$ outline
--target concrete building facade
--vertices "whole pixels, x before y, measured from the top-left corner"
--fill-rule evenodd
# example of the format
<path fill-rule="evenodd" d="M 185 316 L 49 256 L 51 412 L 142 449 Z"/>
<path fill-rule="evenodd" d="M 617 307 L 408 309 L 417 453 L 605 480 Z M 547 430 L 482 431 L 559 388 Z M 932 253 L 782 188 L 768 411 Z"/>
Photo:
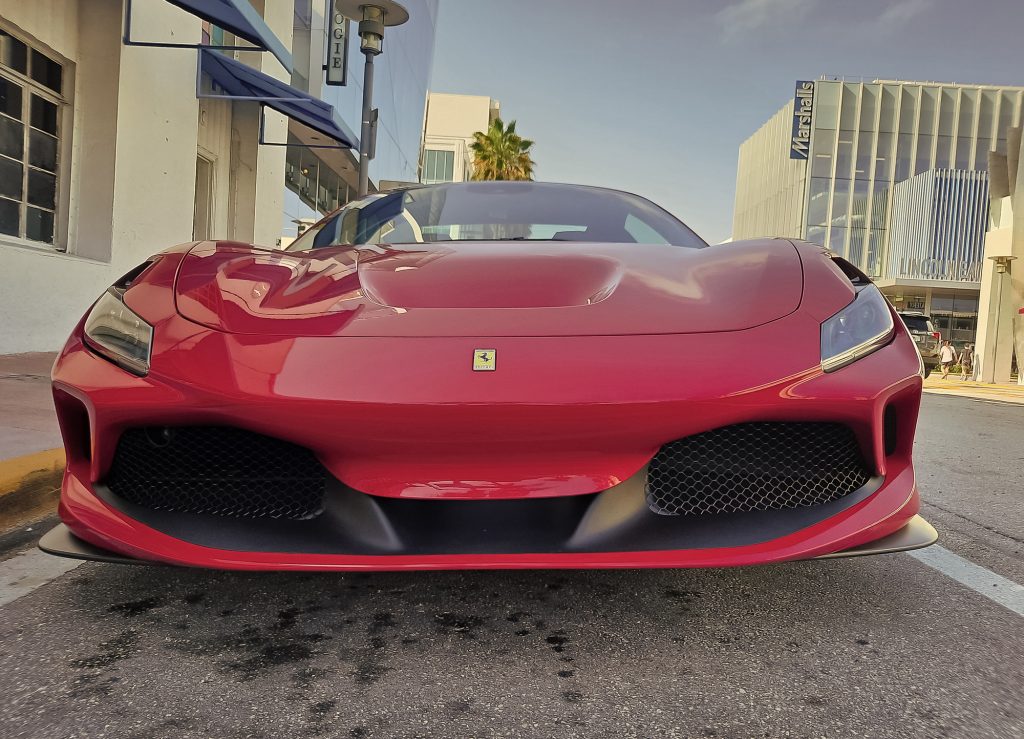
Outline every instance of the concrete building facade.
<path fill-rule="evenodd" d="M 1021 121 L 1024 88 L 891 80 L 859 81 L 824 79 L 798 82 L 793 98 L 740 147 L 732 239 L 736 240 L 769 235 L 799 238 L 818 243 L 849 259 L 876 280 L 896 306 L 931 311 L 947 339 L 955 331 L 973 337 L 978 304 L 981 246 L 974 231 L 967 241 L 941 247 L 963 258 L 929 257 L 927 275 L 920 272 L 922 261 L 913 259 L 921 243 L 920 234 L 906 232 L 906 228 L 929 230 L 952 219 L 984 224 L 987 200 L 966 183 L 981 183 L 971 172 L 987 172 L 989 150 L 1006 152 L 1005 128 Z M 915 223 L 894 215 L 898 184 L 934 170 L 943 182 L 964 184 L 947 187 L 936 205 L 940 211 L 930 221 Z M 901 273 L 897 265 L 911 265 L 915 268 Z"/>
<path fill-rule="evenodd" d="M 1006 154 L 994 153 L 990 156 L 991 194 L 990 226 L 986 236 L 985 253 L 981 278 L 980 312 L 976 351 L 977 361 L 976 376 L 983 382 L 1010 382 L 1013 372 L 1017 373 L 1018 383 L 1024 385 L 1024 309 L 1024 168 L 1020 165 L 1024 157 L 1023 129 L 1011 126 L 1005 133 L 1008 142 Z"/>
<path fill-rule="evenodd" d="M 295 186 L 285 174 L 296 148 L 272 143 L 297 143 L 298 131 L 292 120 L 254 100 L 198 97 L 197 80 L 204 89 L 210 83 L 198 68 L 202 53 L 192 48 L 159 48 L 122 43 L 125 0 L 0 0 L 0 315 L 0 353 L 57 350 L 79 318 L 110 283 L 153 254 L 173 244 L 214 237 L 274 246 L 281 235 L 282 215 Z M 378 76 L 378 96 L 385 101 L 404 93 L 411 120 L 391 123 L 388 116 L 407 114 L 382 104 L 375 177 L 396 177 L 415 172 L 427 85 L 423 70 L 430 68 L 437 0 L 406 3 L 420 24 L 410 26 L 418 45 L 403 49 L 397 28 L 388 34 L 386 53 L 395 58 L 393 91 L 387 74 Z M 241 44 L 228 33 L 164 0 L 133 0 L 131 27 L 132 39 L 159 42 Z M 251 0 L 266 26 L 286 48 L 291 48 L 296 10 L 311 0 Z M 274 80 L 289 83 L 294 75 L 273 54 L 260 51 L 226 51 L 224 56 Z M 358 98 L 358 72 L 352 69 L 353 85 L 343 94 Z M 301 149 L 351 158 L 343 149 Z M 351 129 L 358 129 L 359 116 L 342 120 Z M 337 203 L 321 196 L 323 210 Z M 415 75 L 402 77 L 408 67 L 417 67 Z M 306 52 L 308 62 L 322 52 Z"/>
<path fill-rule="evenodd" d="M 474 156 L 470 147 L 475 132 L 486 131 L 492 121 L 500 116 L 500 102 L 485 96 L 451 94 L 431 92 L 428 97 L 426 121 L 424 129 L 422 163 L 419 181 L 425 184 L 469 181 L 472 177 Z"/>

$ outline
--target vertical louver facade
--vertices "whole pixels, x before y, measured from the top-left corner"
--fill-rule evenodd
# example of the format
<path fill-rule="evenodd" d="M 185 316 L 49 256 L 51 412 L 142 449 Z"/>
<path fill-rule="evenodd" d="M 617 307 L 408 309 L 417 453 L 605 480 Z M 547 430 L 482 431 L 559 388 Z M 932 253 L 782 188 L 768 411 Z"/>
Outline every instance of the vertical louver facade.
<path fill-rule="evenodd" d="M 988 173 L 980 171 L 945 169 L 924 172 L 894 186 L 892 192 L 892 208 L 889 232 L 889 247 L 883 276 L 891 278 L 976 282 L 980 280 L 988 209 Z"/>

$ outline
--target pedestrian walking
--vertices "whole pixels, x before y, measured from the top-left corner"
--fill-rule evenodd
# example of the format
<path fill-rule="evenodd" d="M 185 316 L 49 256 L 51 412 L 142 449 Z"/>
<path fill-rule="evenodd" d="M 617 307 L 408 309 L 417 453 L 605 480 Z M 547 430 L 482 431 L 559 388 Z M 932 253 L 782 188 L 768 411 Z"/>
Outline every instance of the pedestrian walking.
<path fill-rule="evenodd" d="M 948 379 L 948 376 L 957 355 L 955 350 L 949 340 L 945 340 L 940 349 L 940 359 L 942 375 L 942 379 Z"/>
<path fill-rule="evenodd" d="M 961 371 L 961 377 L 962 381 L 966 381 L 970 375 L 973 380 L 973 366 L 974 348 L 972 344 L 967 344 L 961 354 L 959 360 Z"/>

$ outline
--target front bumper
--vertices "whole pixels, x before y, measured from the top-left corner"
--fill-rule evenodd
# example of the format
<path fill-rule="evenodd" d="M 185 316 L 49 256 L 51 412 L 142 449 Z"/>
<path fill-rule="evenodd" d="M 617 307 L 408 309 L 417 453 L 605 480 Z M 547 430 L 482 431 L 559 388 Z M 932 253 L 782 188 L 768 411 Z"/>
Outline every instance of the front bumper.
<path fill-rule="evenodd" d="M 737 363 L 737 346 L 785 346 L 794 333 L 807 334 L 813 321 L 799 314 L 737 335 L 499 339 L 500 372 L 458 374 L 479 340 L 288 338 L 229 336 L 172 317 L 160 329 L 149 376 L 136 378 L 90 352 L 73 336 L 54 369 L 54 391 L 68 458 L 59 510 L 72 535 L 104 556 L 222 569 L 350 570 L 735 566 L 888 549 L 871 543 L 894 535 L 914 520 L 920 505 L 910 456 L 920 396 L 917 353 L 907 336 L 838 372 L 822 375 L 807 351 Z M 229 522 L 151 516 L 116 502 L 103 485 L 122 430 L 137 425 L 229 424 L 310 447 L 350 497 L 358 495 L 369 516 L 339 519 L 333 531 L 247 526 Z M 751 421 L 833 421 L 852 427 L 874 473 L 872 484 L 836 505 L 779 512 L 773 517 L 686 521 L 654 516 L 636 503 L 646 464 L 663 443 L 713 428 Z M 579 525 L 544 538 L 536 532 L 549 524 L 546 505 L 580 508 Z M 405 508 L 431 522 L 410 535 L 388 530 L 378 515 Z M 461 501 L 476 507 L 508 505 L 509 517 L 462 518 L 438 512 Z M 57 553 L 75 553 L 75 541 L 50 539 L 43 546 Z M 892 444 L 886 438 L 886 409 L 897 409 Z M 917 525 L 906 549 L 931 543 Z M 657 363 L 638 363 L 637 357 L 657 357 Z"/>

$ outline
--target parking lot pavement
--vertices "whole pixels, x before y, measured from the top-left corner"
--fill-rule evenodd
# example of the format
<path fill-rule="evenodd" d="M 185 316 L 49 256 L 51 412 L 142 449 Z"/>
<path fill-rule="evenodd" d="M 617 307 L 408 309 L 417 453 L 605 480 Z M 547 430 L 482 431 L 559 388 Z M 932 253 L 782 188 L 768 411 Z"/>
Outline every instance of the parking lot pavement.
<path fill-rule="evenodd" d="M 257 737 L 262 736 L 717 736 L 1015 737 L 1023 734 L 1024 636 L 1021 618 L 904 556 L 723 571 L 393 574 L 341 576 L 231 574 L 84 565 L 62 580 L 6 607 L 0 637 L 5 652 L 0 664 L 1 721 L 5 736 Z"/>
<path fill-rule="evenodd" d="M 1018 583 L 1024 584 L 1024 407 L 960 398 L 924 395 L 914 450 L 916 472 L 923 499 L 922 514 L 939 529 L 943 546 Z"/>
<path fill-rule="evenodd" d="M 906 554 L 728 570 L 417 573 L 338 575 L 231 573 L 86 564 L 2 608 L 0 626 L 0 733 L 5 737 L 468 737 L 497 736 L 554 737 L 1018 737 L 1024 735 L 1024 618 Z M 918 457 L 928 516 L 937 522 L 945 547 L 1018 583 L 1021 564 L 1021 483 L 1019 435 L 1024 409 L 954 398 L 925 398 Z"/>

